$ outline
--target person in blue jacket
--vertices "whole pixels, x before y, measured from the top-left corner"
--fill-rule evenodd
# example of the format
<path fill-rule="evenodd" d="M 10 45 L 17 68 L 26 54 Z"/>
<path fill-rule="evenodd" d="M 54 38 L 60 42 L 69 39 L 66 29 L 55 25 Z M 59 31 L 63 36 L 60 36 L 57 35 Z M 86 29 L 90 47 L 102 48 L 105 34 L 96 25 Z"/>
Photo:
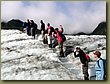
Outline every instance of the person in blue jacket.
<path fill-rule="evenodd" d="M 104 80 L 104 67 L 103 60 L 101 60 L 102 58 L 101 57 L 101 53 L 98 51 L 97 50 L 94 54 L 94 57 L 97 59 L 95 69 L 96 67 L 96 80 Z M 99 66 L 100 66 L 100 67 L 99 68 Z"/>

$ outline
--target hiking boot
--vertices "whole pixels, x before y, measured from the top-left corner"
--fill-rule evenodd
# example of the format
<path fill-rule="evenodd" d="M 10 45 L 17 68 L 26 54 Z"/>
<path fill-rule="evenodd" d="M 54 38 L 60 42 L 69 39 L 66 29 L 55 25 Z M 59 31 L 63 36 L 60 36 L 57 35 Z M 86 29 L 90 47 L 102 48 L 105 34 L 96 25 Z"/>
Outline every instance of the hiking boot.
<path fill-rule="evenodd" d="M 61 57 L 66 57 L 64 56 L 58 56 Z"/>
<path fill-rule="evenodd" d="M 52 48 L 52 44 L 49 44 L 49 48 Z"/>
<path fill-rule="evenodd" d="M 60 57 L 65 57 L 64 54 L 60 54 Z"/>
<path fill-rule="evenodd" d="M 84 80 L 89 80 L 89 78 L 88 77 L 84 77 Z"/>

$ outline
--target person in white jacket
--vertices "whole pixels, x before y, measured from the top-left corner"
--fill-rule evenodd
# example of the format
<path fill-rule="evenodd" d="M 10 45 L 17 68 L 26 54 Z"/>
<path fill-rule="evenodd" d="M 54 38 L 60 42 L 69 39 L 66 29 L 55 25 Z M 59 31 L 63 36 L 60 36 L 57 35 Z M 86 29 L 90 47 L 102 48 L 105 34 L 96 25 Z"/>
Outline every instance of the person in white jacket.
<path fill-rule="evenodd" d="M 54 29 L 51 25 L 50 27 L 50 23 L 47 24 L 48 36 L 48 44 L 49 48 L 52 48 L 52 34 L 54 31 Z"/>

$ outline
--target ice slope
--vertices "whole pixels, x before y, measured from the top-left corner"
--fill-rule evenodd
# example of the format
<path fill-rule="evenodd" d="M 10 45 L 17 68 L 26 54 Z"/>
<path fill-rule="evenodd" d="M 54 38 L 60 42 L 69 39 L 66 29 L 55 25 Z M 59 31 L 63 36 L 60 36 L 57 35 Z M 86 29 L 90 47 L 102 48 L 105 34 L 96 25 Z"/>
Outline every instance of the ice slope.
<path fill-rule="evenodd" d="M 49 49 L 48 46 L 43 44 L 41 39 L 40 36 L 36 35 L 36 39 L 33 39 L 33 37 L 29 36 L 28 35 L 17 30 L 1 30 L 1 80 L 83 80 L 83 76 L 82 72 L 81 65 L 79 58 L 75 58 L 73 52 L 69 52 L 75 48 L 75 46 L 79 46 L 87 52 L 89 52 L 89 54 L 92 60 L 96 60 L 95 59 L 93 55 L 93 51 L 96 51 L 94 50 L 99 49 L 102 53 L 102 55 L 105 59 L 106 57 L 106 36 L 88 36 L 84 35 L 78 36 L 65 36 L 67 37 L 67 41 L 64 44 L 64 49 L 67 54 L 67 57 L 63 58 L 59 58 L 58 51 L 58 49 L 57 48 L 53 49 Z M 89 71 L 90 72 L 92 66 L 93 69 L 94 68 L 95 62 L 90 62 Z M 94 73 L 91 75 L 91 73 L 89 74 L 92 76 Z"/>

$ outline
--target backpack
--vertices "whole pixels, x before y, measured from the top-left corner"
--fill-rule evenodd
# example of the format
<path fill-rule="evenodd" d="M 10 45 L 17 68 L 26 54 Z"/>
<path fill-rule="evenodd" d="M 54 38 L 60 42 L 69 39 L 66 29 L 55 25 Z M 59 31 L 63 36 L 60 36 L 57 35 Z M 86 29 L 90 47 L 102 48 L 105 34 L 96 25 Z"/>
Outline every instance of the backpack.
<path fill-rule="evenodd" d="M 85 54 L 87 61 L 88 62 L 90 62 L 90 56 L 89 58 L 88 54 Z"/>
<path fill-rule="evenodd" d="M 50 29 L 50 33 L 51 35 L 53 31 L 54 33 L 54 28 L 52 26 Z"/>
<path fill-rule="evenodd" d="M 23 22 L 22 27 L 25 28 L 26 26 L 26 22 Z"/>
<path fill-rule="evenodd" d="M 66 41 L 66 38 L 64 34 L 61 35 L 63 42 Z"/>
<path fill-rule="evenodd" d="M 106 60 L 101 58 L 97 61 L 97 63 L 99 68 L 101 68 L 99 64 L 99 60 L 102 60 L 103 62 L 104 74 L 104 79 L 106 79 Z"/>

